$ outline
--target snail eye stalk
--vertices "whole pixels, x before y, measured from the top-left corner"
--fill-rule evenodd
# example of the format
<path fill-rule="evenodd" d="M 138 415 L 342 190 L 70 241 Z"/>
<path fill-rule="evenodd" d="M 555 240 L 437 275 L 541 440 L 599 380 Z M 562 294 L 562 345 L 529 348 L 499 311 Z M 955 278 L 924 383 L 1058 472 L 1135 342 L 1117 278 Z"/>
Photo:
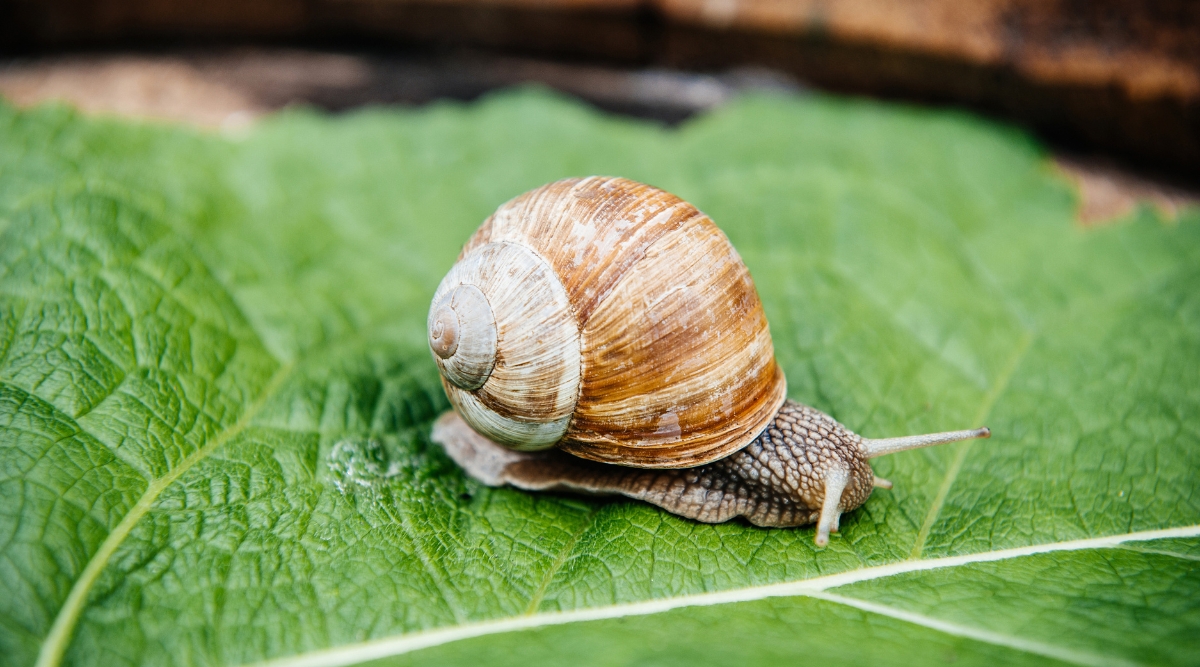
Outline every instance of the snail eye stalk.
<path fill-rule="evenodd" d="M 990 437 L 990 429 L 985 427 L 977 429 L 945 432 L 883 439 L 863 439 L 862 444 L 866 451 L 868 459 L 908 450 L 946 444 L 965 440 Z"/>

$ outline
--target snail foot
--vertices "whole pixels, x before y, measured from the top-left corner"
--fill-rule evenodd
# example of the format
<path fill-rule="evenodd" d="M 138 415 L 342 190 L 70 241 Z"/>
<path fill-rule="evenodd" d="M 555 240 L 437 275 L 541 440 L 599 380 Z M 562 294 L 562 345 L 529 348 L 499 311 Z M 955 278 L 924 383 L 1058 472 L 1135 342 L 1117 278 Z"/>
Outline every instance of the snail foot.
<path fill-rule="evenodd" d="M 442 445 L 447 454 L 471 477 L 489 486 L 496 487 L 507 485 L 529 491 L 564 491 L 591 495 L 628 494 L 629 479 L 633 474 L 643 472 L 602 465 L 575 458 L 556 449 L 537 451 L 518 451 L 509 449 L 476 432 L 455 411 L 447 411 L 435 421 L 430 439 Z"/>

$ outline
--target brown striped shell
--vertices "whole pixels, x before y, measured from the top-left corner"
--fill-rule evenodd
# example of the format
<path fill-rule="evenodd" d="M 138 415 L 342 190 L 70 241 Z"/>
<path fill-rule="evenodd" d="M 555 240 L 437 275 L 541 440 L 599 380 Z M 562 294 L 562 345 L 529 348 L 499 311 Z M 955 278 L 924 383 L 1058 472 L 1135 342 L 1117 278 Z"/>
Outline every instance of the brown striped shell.
<path fill-rule="evenodd" d="M 775 361 L 766 318 L 747 268 L 725 236 L 708 217 L 677 196 L 622 178 L 590 177 L 562 180 L 528 192 L 502 205 L 474 234 L 435 293 L 429 317 L 430 344 L 448 396 L 463 419 L 481 434 L 512 449 L 533 450 L 555 446 L 584 459 L 644 468 L 686 468 L 713 462 L 745 447 L 769 424 L 785 400 L 786 382 Z"/>

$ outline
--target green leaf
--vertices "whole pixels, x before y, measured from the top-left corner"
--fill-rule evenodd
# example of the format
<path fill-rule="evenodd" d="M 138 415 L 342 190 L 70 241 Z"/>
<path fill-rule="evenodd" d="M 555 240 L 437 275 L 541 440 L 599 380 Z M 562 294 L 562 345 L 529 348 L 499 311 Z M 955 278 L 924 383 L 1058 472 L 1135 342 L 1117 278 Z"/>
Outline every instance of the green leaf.
<path fill-rule="evenodd" d="M 270 118 L 241 138 L 79 117 L 63 107 L 0 111 L 0 664 L 229 665 L 279 659 L 285 665 L 387 664 L 771 664 L 802 659 L 829 664 L 1197 664 L 1200 636 L 1200 214 L 1165 223 L 1147 209 L 1121 224 L 1087 230 L 1073 222 L 1074 197 L 1027 136 L 970 116 L 819 97 L 751 97 L 675 129 L 606 117 L 543 92 L 527 91 L 415 111 L 367 111 L 334 118 L 297 110 Z M 428 298 L 469 234 L 500 202 L 552 179 L 597 173 L 618 174 L 664 187 L 702 207 L 726 230 L 756 278 L 792 395 L 872 438 L 988 424 L 993 439 L 885 457 L 875 467 L 896 484 L 847 517 L 828 549 L 814 549 L 811 531 L 697 524 L 633 502 L 493 490 L 466 478 L 428 438 L 430 423 L 447 406 L 423 340 Z"/>

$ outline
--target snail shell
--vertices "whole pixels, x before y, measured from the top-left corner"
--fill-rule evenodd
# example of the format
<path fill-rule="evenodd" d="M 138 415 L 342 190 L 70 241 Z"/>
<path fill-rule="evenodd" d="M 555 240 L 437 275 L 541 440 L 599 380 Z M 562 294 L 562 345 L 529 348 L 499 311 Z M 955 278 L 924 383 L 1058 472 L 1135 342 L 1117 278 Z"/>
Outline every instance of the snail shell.
<path fill-rule="evenodd" d="M 518 451 L 557 447 L 583 459 L 644 468 L 687 468 L 715 461 L 747 446 L 771 421 L 786 399 L 786 381 L 776 363 L 767 321 L 748 270 L 724 234 L 698 209 L 668 192 L 622 178 L 589 177 L 562 180 L 534 190 L 503 204 L 472 237 L 435 293 L 428 323 L 431 348 L 449 398 L 458 412 L 479 434 Z"/>

